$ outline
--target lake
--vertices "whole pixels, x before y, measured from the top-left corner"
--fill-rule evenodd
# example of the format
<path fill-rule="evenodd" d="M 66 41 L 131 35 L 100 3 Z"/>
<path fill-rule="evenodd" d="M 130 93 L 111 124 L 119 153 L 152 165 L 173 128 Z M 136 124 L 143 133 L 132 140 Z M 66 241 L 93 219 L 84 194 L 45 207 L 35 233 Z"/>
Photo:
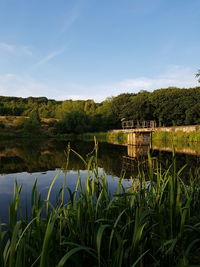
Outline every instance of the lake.
<path fill-rule="evenodd" d="M 0 210 L 0 221 L 8 221 L 8 203 L 12 202 L 14 184 L 22 185 L 21 199 L 22 201 L 22 208 L 28 213 L 30 205 L 30 197 L 32 188 L 36 178 L 38 189 L 44 199 L 46 195 L 50 184 L 56 174 L 60 171 L 58 178 L 55 182 L 51 196 L 51 201 L 55 201 L 57 194 L 66 178 L 66 186 L 72 190 L 75 189 L 78 171 L 80 171 L 81 178 L 83 185 L 87 175 L 87 170 L 82 160 L 78 156 L 71 152 L 67 171 L 66 168 L 67 157 L 66 155 L 67 141 L 60 141 L 52 139 L 48 140 L 34 141 L 26 140 L 0 141 L 0 197 L 1 201 Z M 139 147 L 120 145 L 105 143 L 99 143 L 98 156 L 98 167 L 100 175 L 106 174 L 108 181 L 109 188 L 111 193 L 115 191 L 120 177 L 124 174 L 124 186 L 131 186 L 132 179 L 137 178 L 139 164 L 145 170 L 147 166 L 147 153 L 150 152 L 154 165 L 161 164 L 162 168 L 167 168 L 172 161 L 172 150 L 176 149 L 176 159 L 177 169 L 180 169 L 183 165 L 188 164 L 183 172 L 183 176 L 186 181 L 190 171 L 195 171 L 199 165 L 200 159 L 200 148 L 198 144 L 177 144 L 173 147 L 169 144 L 154 142 L 151 148 L 144 146 Z M 74 141 L 70 143 L 70 147 L 86 159 L 89 153 L 94 149 L 94 142 Z M 66 193 L 66 198 L 68 197 L 68 193 Z"/>

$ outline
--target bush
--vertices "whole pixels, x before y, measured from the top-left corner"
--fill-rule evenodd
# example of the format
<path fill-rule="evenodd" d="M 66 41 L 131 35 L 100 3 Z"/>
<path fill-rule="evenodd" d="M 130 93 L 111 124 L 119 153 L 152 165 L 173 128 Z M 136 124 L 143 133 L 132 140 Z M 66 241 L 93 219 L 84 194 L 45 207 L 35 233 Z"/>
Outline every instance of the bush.
<path fill-rule="evenodd" d="M 38 113 L 33 113 L 30 117 L 29 119 L 25 120 L 23 127 L 23 132 L 24 136 L 38 136 L 41 132 L 41 126 L 40 119 L 38 115 Z"/>
<path fill-rule="evenodd" d="M 61 134 L 68 133 L 73 133 L 77 134 L 91 131 L 90 120 L 89 116 L 85 113 L 81 111 L 72 111 L 74 112 L 66 113 L 64 116 L 61 121 L 58 122 L 56 127 L 57 133 Z"/>

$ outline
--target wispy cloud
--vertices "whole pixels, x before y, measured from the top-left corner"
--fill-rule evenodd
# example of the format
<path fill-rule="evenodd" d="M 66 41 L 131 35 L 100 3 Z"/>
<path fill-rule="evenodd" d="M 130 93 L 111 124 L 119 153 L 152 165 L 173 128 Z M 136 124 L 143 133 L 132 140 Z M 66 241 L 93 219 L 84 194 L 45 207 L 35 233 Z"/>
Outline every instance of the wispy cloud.
<path fill-rule="evenodd" d="M 131 7 L 129 6 L 128 12 L 133 14 L 136 15 L 148 15 L 154 13 L 161 5 L 163 0 L 156 0 L 152 1 L 146 0 L 141 0 L 139 1 L 132 1 L 131 6 Z"/>
<path fill-rule="evenodd" d="M 113 83 L 101 85 L 99 88 L 100 93 L 104 87 L 104 95 L 100 94 L 95 97 L 100 100 L 103 97 L 114 95 L 113 96 L 117 95 L 121 93 L 128 92 L 136 93 L 141 90 L 145 90 L 150 91 L 161 88 L 173 87 L 185 88 L 194 87 L 199 85 L 195 77 L 195 70 L 190 68 L 181 66 L 172 65 L 167 68 L 165 72 L 158 75 L 154 77 L 140 77 L 132 79 L 127 79 Z M 98 92 L 98 90 L 95 91 Z"/>
<path fill-rule="evenodd" d="M 0 50 L 3 50 L 9 52 L 14 52 L 15 48 L 15 46 L 11 45 L 6 43 L 0 42 Z"/>
<path fill-rule="evenodd" d="M 53 93 L 54 89 L 47 85 L 36 81 L 30 77 L 26 77 L 15 74 L 9 73 L 5 74 L 1 74 L 0 77 L 0 95 L 9 96 L 27 97 L 30 96 L 46 96 L 51 98 L 55 98 L 55 94 Z"/>
<path fill-rule="evenodd" d="M 68 92 L 70 88 L 74 92 L 74 96 L 78 95 L 80 100 L 81 95 L 80 92 L 84 92 L 83 99 L 93 98 L 97 101 L 102 101 L 108 97 L 113 96 L 117 96 L 118 94 L 130 92 L 131 93 L 136 93 L 142 90 L 152 91 L 156 89 L 171 87 L 187 88 L 191 87 L 200 86 L 195 78 L 195 70 L 187 67 L 171 65 L 161 74 L 154 77 L 141 77 L 126 79 L 119 81 L 103 84 L 94 84 L 90 85 L 80 84 L 71 84 L 65 85 L 65 90 L 62 92 Z M 69 95 L 64 93 L 61 95 L 60 93 L 60 99 L 66 99 Z"/>
<path fill-rule="evenodd" d="M 36 65 L 43 65 L 47 63 L 51 60 L 64 52 L 65 48 L 61 48 L 61 49 L 53 51 L 48 54 L 36 63 Z"/>
<path fill-rule="evenodd" d="M 60 32 L 61 34 L 65 32 L 77 21 L 80 16 L 82 10 L 83 4 L 83 0 L 80 0 L 76 2 L 76 3 L 71 10 L 70 10 L 65 14 L 65 18 L 61 27 Z"/>
<path fill-rule="evenodd" d="M 125 79 L 121 81 L 118 81 L 105 84 L 83 84 L 69 83 L 53 86 L 49 84 L 45 84 L 35 80 L 29 77 L 26 77 L 14 74 L 4 74 L 0 75 L 0 95 L 15 96 L 21 96 L 25 97 L 32 96 L 44 96 L 55 99 L 59 100 L 72 99 L 93 99 L 99 102 L 104 100 L 108 97 L 117 95 L 124 92 L 136 93 L 142 90 L 152 91 L 152 90 L 174 86 L 182 88 L 194 87 L 199 85 L 196 79 L 194 74 L 196 70 L 179 66 L 169 66 L 167 70 L 163 73 L 155 77 L 150 78 L 146 77 L 140 77 L 132 79 Z"/>
<path fill-rule="evenodd" d="M 29 46 L 19 45 L 9 44 L 4 42 L 0 42 L 0 51 L 8 53 L 19 54 L 27 55 L 29 56 L 33 55 L 31 48 Z"/>

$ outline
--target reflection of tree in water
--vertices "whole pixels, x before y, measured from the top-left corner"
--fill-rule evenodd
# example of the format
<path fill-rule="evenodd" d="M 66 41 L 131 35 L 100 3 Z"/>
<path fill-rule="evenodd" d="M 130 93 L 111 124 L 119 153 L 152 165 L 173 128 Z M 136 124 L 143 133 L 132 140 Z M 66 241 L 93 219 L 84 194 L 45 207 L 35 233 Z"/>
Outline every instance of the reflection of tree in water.
<path fill-rule="evenodd" d="M 50 170 L 57 168 L 65 167 L 67 158 L 64 152 L 67 148 L 68 142 L 64 141 L 48 140 L 42 140 L 38 142 L 23 140 L 23 142 L 18 141 L 12 142 L 7 142 L 4 147 L 1 147 L 0 163 L 1 167 L 1 173 L 24 172 L 22 171 L 33 172 L 38 172 Z M 98 157 L 98 161 L 99 167 L 104 168 L 105 172 L 110 175 L 119 176 L 121 171 L 121 164 L 122 154 L 126 154 L 126 147 L 116 146 L 110 144 L 102 143 L 99 144 Z M 89 158 L 86 156 L 93 150 L 94 146 L 94 142 L 86 142 L 76 141 L 70 143 L 71 148 L 81 155 L 85 159 Z M 79 157 L 72 152 L 70 152 L 70 158 L 68 168 L 70 170 L 84 170 L 85 166 Z"/>
<path fill-rule="evenodd" d="M 32 172 L 36 172 L 52 170 L 63 167 L 63 169 L 66 165 L 67 158 L 65 152 L 68 142 L 64 141 L 57 141 L 52 139 L 50 140 L 43 140 L 39 141 L 29 140 L 16 141 L 12 142 L 11 141 L 6 143 L 5 146 L 1 146 L 0 159 L 1 173 L 24 172 L 22 171 Z M 86 154 L 92 150 L 94 146 L 92 142 L 88 143 L 76 142 L 70 146 L 79 153 L 85 157 L 86 157 Z M 78 170 L 85 169 L 83 162 L 76 156 L 71 152 L 70 155 L 70 160 L 68 168 L 70 170 Z"/>
<path fill-rule="evenodd" d="M 186 166 L 183 170 L 181 176 L 184 179 L 188 180 L 190 177 L 190 175 L 194 175 L 194 177 L 197 170 L 198 172 L 198 169 L 200 161 L 199 156 L 191 155 L 186 154 L 176 153 L 174 158 L 176 165 L 176 167 L 177 171 L 181 169 L 185 164 Z M 159 160 L 159 162 L 162 166 L 163 170 L 168 168 L 172 163 L 173 161 L 173 157 L 171 152 L 153 150 L 151 154 L 153 156 L 157 157 Z"/>
<path fill-rule="evenodd" d="M 1 173 L 28 172 L 41 172 L 51 170 L 58 168 L 65 168 L 67 158 L 64 152 L 66 150 L 68 142 L 66 141 L 57 141 L 53 139 L 48 140 L 42 140 L 36 142 L 32 140 L 28 141 L 24 141 L 16 140 L 12 142 L 11 141 L 0 144 L 0 169 Z M 98 164 L 107 174 L 120 177 L 122 169 L 122 162 L 123 156 L 127 156 L 127 146 L 121 146 L 104 143 L 100 143 L 98 153 Z M 176 164 L 178 171 L 185 163 L 188 167 L 184 169 L 183 176 L 186 177 L 189 175 L 189 168 L 194 173 L 200 161 L 196 156 L 176 153 Z M 74 141 L 70 143 L 71 148 L 81 155 L 85 159 L 87 159 L 87 154 L 93 150 L 94 146 L 94 142 L 88 142 Z M 151 153 L 152 157 L 157 157 L 159 162 L 162 164 L 163 169 L 167 168 L 172 162 L 172 153 L 163 151 L 152 150 Z M 79 157 L 72 152 L 71 151 L 68 170 L 84 170 L 85 166 Z M 138 173 L 138 163 L 145 158 L 138 158 L 134 167 L 131 171 L 126 170 L 126 176 L 127 178 L 131 176 L 136 177 Z"/>
<path fill-rule="evenodd" d="M 120 176 L 121 171 L 122 163 L 121 159 L 123 154 L 126 153 L 126 147 L 114 145 L 106 143 L 100 143 L 98 147 L 98 165 L 101 169 L 102 167 L 106 173 L 115 176 Z M 75 142 L 71 143 L 71 147 L 85 159 L 87 159 L 88 155 L 88 153 L 92 152 L 94 148 L 94 143 L 92 142 L 83 142 L 77 141 L 79 142 Z M 74 170 L 85 169 L 83 162 L 75 155 L 71 152 L 70 157 L 69 168 L 70 170 Z"/>
<path fill-rule="evenodd" d="M 63 162 L 65 161 L 64 149 L 60 150 L 57 150 L 56 145 L 53 141 L 36 141 L 38 142 L 32 141 L 24 141 L 22 142 L 19 141 L 15 142 L 10 142 L 6 144 L 6 148 L 1 153 L 0 161 L 1 165 L 1 173 L 24 172 L 22 171 L 32 172 L 41 171 L 45 171 L 61 167 Z M 6 151 L 10 152 L 9 156 Z M 5 155 L 2 155 L 4 151 Z"/>
<path fill-rule="evenodd" d="M 101 145 L 100 143 L 99 151 L 98 155 L 99 167 L 102 167 L 105 171 L 108 174 L 119 177 L 121 175 L 122 167 L 122 156 L 127 154 L 127 149 L 125 146 L 121 146 L 104 143 L 102 143 Z"/>

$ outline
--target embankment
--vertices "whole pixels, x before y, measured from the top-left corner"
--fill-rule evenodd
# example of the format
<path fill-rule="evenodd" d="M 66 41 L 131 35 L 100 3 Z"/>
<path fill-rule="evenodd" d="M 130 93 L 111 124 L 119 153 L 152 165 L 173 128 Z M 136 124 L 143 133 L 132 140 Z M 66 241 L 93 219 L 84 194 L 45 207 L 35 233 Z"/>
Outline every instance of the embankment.
<path fill-rule="evenodd" d="M 76 140 L 89 141 L 93 141 L 95 136 L 98 142 L 107 142 L 119 144 L 126 144 L 127 142 L 127 134 L 122 132 L 117 132 L 109 131 L 107 132 L 103 132 L 85 133 L 76 135 L 74 134 L 67 134 L 59 135 L 58 137 L 61 139 Z"/>
<path fill-rule="evenodd" d="M 168 142 L 183 142 L 187 143 L 192 142 L 200 142 L 200 125 L 194 125 L 190 126 L 181 126 L 163 127 L 159 127 L 155 129 L 155 132 L 153 132 L 152 137 L 153 142 L 157 141 Z M 126 130 L 118 129 L 120 130 L 116 130 L 105 132 L 85 133 L 77 135 L 64 135 L 60 137 L 64 138 L 63 137 L 71 139 L 71 138 L 76 139 L 87 141 L 91 141 L 96 137 L 98 141 L 103 142 L 109 142 L 119 144 L 127 144 L 127 134 L 132 130 Z"/>
<path fill-rule="evenodd" d="M 187 126 L 181 126 L 161 127 L 155 128 L 153 133 L 152 134 L 152 139 L 153 141 L 172 142 L 183 142 L 187 143 L 192 142 L 200 142 L 200 125 L 191 125 Z M 107 136 L 107 141 L 113 142 L 111 141 L 120 139 L 121 143 L 127 144 L 127 134 L 132 131 L 130 130 L 132 129 L 126 130 L 118 129 L 120 130 L 117 130 L 109 131 Z M 145 127 L 144 132 L 145 130 L 147 131 L 151 129 L 146 128 Z"/>
<path fill-rule="evenodd" d="M 180 126 L 166 127 L 162 127 L 156 128 L 155 132 L 153 134 L 153 140 L 159 140 L 167 142 L 170 141 L 174 141 L 195 142 L 199 142 L 200 140 L 200 125 L 194 125 L 190 126 Z"/>

